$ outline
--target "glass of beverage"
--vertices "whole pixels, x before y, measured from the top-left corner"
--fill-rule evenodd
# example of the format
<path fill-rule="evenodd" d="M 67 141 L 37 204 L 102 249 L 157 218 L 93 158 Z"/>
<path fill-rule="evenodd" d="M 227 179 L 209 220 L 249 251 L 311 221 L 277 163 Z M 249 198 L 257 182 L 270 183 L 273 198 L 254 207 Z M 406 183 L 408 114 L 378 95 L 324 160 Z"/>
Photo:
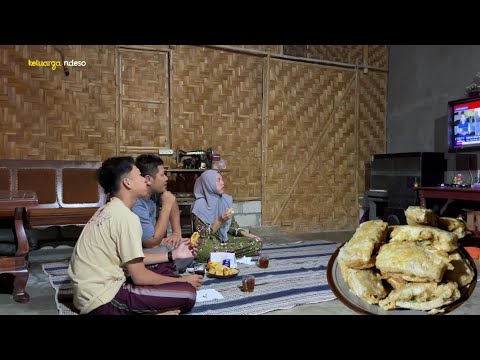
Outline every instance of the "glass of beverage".
<path fill-rule="evenodd" d="M 205 276 L 206 271 L 205 266 L 205 265 L 201 264 L 203 265 L 196 265 L 194 268 L 194 274 L 198 275 Z"/>
<path fill-rule="evenodd" d="M 258 261 L 258 267 L 263 268 L 268 268 L 269 264 L 269 256 L 267 255 L 261 254 Z"/>
<path fill-rule="evenodd" d="M 242 278 L 242 283 L 243 291 L 246 292 L 252 292 L 254 291 L 255 283 L 255 279 L 254 275 L 243 275 Z"/>

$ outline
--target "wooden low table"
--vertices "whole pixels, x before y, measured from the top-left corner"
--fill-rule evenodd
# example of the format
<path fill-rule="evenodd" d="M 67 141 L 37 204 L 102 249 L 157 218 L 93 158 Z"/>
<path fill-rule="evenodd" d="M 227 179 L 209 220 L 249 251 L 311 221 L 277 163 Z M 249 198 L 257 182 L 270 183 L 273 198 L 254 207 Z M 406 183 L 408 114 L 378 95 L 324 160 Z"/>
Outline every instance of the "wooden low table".
<path fill-rule="evenodd" d="M 420 187 L 417 188 L 420 201 L 420 206 L 424 208 L 426 207 L 426 198 L 443 199 L 461 200 L 474 201 L 480 201 L 480 190 L 472 188 L 443 187 Z"/>
<path fill-rule="evenodd" d="M 29 295 L 25 290 L 29 274 L 28 268 L 29 246 L 28 240 L 24 228 L 24 217 L 26 213 L 26 207 L 37 205 L 38 201 L 36 194 L 31 191 L 10 191 L 0 190 L 0 210 L 10 210 L 14 212 L 14 225 L 13 232 L 15 241 L 17 245 L 17 250 L 15 256 L 0 256 L 0 274 L 7 273 L 14 275 L 13 294 L 13 299 L 18 302 L 25 303 L 29 301 Z"/>
<path fill-rule="evenodd" d="M 447 187 L 421 187 L 417 188 L 420 201 L 420 207 L 426 208 L 426 198 L 437 199 L 461 200 L 468 201 L 475 201 L 480 202 L 480 189 L 471 188 Z M 480 239 L 480 232 L 476 231 L 472 231 L 471 239 Z"/>

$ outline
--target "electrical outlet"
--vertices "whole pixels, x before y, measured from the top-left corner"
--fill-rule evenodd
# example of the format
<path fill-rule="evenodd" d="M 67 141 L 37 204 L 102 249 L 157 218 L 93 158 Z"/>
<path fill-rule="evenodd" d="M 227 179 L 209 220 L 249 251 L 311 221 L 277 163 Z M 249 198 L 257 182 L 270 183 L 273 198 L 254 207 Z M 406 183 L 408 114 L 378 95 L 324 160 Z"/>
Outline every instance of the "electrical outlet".
<path fill-rule="evenodd" d="M 174 151 L 173 149 L 159 149 L 159 155 L 173 155 Z"/>

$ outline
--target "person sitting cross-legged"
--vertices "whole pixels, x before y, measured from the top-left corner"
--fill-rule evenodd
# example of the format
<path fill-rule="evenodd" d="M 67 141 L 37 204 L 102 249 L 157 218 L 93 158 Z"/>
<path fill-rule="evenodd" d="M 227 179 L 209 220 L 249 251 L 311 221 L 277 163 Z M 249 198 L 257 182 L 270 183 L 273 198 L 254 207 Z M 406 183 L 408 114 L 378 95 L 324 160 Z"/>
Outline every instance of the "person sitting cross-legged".
<path fill-rule="evenodd" d="M 202 234 L 202 238 L 199 243 L 198 252 L 196 259 L 199 262 L 207 262 L 211 252 L 231 252 L 235 253 L 237 257 L 246 256 L 255 256 L 259 254 L 263 244 L 263 240 L 257 236 L 240 227 L 233 217 L 233 198 L 229 195 L 224 193 L 224 183 L 222 175 L 218 170 L 206 170 L 195 182 L 194 189 L 195 201 L 192 210 L 195 230 L 201 230 Z"/>
<path fill-rule="evenodd" d="M 178 247 L 181 242 L 189 243 L 190 238 L 182 238 L 181 232 L 180 215 L 179 207 L 175 197 L 167 188 L 168 179 L 165 173 L 163 160 L 157 154 L 142 154 L 136 158 L 135 164 L 145 178 L 147 185 L 147 195 L 138 199 L 132 210 L 140 219 L 142 227 L 142 244 L 145 252 L 156 253 L 154 252 L 166 253 Z M 175 264 L 179 272 L 184 272 L 189 265 L 193 262 L 194 258 L 176 259 Z M 161 204 L 161 209 L 157 218 L 157 206 L 154 198 L 160 194 Z M 170 222 L 173 233 L 166 237 L 167 228 Z"/>
<path fill-rule="evenodd" d="M 196 289 L 202 285 L 203 277 L 195 274 L 181 277 L 176 274 L 173 260 L 194 257 L 197 249 L 182 242 L 176 249 L 167 253 L 143 253 L 141 238 L 142 231 L 139 219 L 131 210 L 138 198 L 148 195 L 146 181 L 136 166 L 131 156 L 107 158 L 98 171 L 98 181 L 110 199 L 108 203 L 99 208 L 86 225 L 76 244 L 71 257 L 68 272 L 73 284 L 74 306 L 83 314 L 116 315 L 131 314 L 184 313 L 191 310 L 196 300 Z"/>

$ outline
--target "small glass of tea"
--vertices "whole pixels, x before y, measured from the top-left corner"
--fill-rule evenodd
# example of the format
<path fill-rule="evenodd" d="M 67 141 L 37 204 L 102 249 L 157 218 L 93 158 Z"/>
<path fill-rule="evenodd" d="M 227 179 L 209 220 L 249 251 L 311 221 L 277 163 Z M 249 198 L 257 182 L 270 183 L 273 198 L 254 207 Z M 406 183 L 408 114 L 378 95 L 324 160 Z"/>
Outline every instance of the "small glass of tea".
<path fill-rule="evenodd" d="M 269 264 L 269 256 L 267 255 L 261 254 L 258 260 L 258 267 L 261 268 L 268 268 Z"/>
<path fill-rule="evenodd" d="M 205 266 L 206 265 L 196 265 L 194 268 L 194 274 L 198 275 L 205 276 L 206 271 Z"/>
<path fill-rule="evenodd" d="M 254 291 L 255 283 L 255 279 L 254 275 L 245 275 L 243 276 L 242 277 L 242 287 L 244 292 L 252 292 Z"/>

